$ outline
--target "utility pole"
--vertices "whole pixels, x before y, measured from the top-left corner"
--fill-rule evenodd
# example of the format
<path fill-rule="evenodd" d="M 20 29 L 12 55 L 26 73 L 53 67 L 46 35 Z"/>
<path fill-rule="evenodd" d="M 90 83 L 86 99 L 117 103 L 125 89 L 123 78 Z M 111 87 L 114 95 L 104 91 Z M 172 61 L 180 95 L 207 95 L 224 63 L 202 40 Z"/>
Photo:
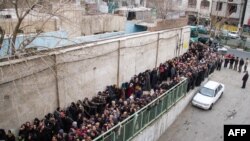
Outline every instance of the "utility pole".
<path fill-rule="evenodd" d="M 197 16 L 198 20 L 197 21 L 197 25 L 201 24 L 200 23 L 200 9 L 198 7 L 198 12 Z"/>
<path fill-rule="evenodd" d="M 240 5 L 240 14 L 238 26 L 238 33 L 240 28 L 241 28 L 241 23 L 244 9 L 243 11 L 243 8 L 244 0 L 241 0 Z"/>

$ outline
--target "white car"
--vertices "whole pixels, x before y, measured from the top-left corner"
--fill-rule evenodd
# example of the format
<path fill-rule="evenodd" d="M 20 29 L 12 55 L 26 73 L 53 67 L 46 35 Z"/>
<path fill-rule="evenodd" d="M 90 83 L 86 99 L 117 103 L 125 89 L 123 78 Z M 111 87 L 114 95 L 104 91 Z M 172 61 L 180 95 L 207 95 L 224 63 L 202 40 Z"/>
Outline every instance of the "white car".
<path fill-rule="evenodd" d="M 206 110 L 211 110 L 215 102 L 221 97 L 223 93 L 225 88 L 224 84 L 219 83 L 214 81 L 208 81 L 205 85 L 200 88 L 197 94 L 193 97 L 192 102 L 193 105 Z"/>
<path fill-rule="evenodd" d="M 227 54 L 228 49 L 224 47 L 219 47 L 217 50 L 217 52 L 223 55 Z"/>
<path fill-rule="evenodd" d="M 240 37 L 237 32 L 228 32 L 228 37 L 232 38 L 233 39 L 239 38 Z"/>

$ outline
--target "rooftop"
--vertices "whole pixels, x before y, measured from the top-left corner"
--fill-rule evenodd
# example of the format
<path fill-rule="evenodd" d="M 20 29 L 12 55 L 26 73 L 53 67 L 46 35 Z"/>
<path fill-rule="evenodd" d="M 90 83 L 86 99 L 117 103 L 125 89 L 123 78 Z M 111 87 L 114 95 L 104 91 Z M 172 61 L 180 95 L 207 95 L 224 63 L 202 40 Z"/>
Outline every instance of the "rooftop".
<path fill-rule="evenodd" d="M 218 82 L 212 81 L 208 81 L 204 86 L 204 87 L 215 90 L 219 84 Z"/>

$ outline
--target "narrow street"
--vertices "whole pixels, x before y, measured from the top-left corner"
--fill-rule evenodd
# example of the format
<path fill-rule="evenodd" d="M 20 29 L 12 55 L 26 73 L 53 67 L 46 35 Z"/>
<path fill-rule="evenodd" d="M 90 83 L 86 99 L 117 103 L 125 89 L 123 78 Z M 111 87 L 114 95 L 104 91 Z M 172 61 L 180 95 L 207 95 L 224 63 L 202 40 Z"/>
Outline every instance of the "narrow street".
<path fill-rule="evenodd" d="M 225 89 L 223 97 L 216 103 L 211 111 L 205 111 L 192 106 L 190 103 L 182 113 L 181 113 L 177 119 L 170 127 L 160 138 L 158 141 L 219 141 L 223 141 L 223 126 L 226 124 L 250 124 L 250 112 L 249 108 L 250 98 L 250 81 L 248 80 L 247 84 L 246 89 L 241 89 L 242 82 L 241 80 L 244 74 L 231 70 L 223 68 L 220 72 L 216 71 L 210 79 L 210 80 L 214 80 L 225 84 Z"/>
<path fill-rule="evenodd" d="M 228 53 L 233 54 L 237 57 L 240 57 L 241 59 L 241 57 L 245 59 L 245 58 L 249 58 L 250 60 L 250 52 L 243 51 L 235 49 L 228 48 Z"/>

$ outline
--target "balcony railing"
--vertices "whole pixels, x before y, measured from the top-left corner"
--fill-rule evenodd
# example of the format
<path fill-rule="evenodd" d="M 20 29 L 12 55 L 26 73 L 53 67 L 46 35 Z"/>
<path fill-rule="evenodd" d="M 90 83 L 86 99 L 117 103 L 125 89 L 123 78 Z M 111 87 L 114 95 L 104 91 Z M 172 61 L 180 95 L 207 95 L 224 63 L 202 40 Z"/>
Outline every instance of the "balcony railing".
<path fill-rule="evenodd" d="M 125 141 L 130 140 L 143 130 L 149 125 L 157 119 L 163 114 L 166 112 L 168 112 L 171 108 L 173 106 L 181 99 L 186 95 L 187 91 L 187 80 L 185 77 L 182 81 L 164 93 L 144 107 L 123 121 L 119 123 L 109 130 L 101 135 L 94 139 L 94 141 Z"/>

